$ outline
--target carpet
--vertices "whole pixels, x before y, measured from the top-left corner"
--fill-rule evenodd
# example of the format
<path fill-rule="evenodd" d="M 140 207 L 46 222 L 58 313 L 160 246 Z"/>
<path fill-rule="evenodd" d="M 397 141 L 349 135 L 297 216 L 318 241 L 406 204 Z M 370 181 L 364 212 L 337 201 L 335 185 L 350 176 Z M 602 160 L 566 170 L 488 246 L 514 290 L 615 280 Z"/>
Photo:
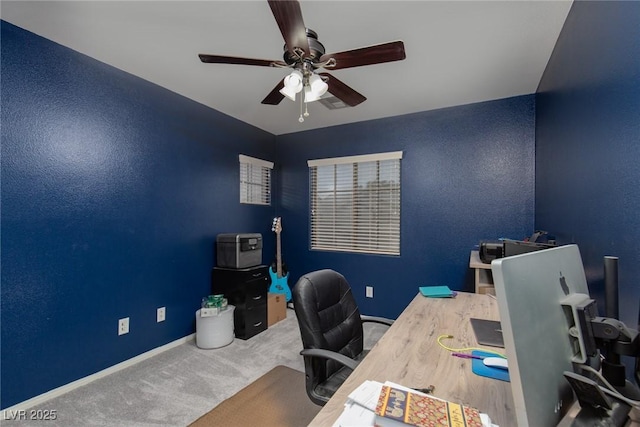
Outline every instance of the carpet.
<path fill-rule="evenodd" d="M 311 402 L 306 393 L 304 373 L 284 366 L 278 366 L 273 369 L 223 402 L 191 424 L 190 427 L 211 427 L 215 426 L 236 427 L 254 426 L 258 425 L 268 427 L 300 427 L 308 425 L 322 407 Z"/>

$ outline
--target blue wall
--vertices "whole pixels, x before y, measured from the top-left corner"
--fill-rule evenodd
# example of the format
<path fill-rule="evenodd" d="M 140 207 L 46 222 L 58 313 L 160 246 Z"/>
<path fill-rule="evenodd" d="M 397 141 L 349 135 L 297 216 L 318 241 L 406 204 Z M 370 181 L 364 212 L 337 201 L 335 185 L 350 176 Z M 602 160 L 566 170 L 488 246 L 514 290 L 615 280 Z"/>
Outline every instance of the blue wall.
<path fill-rule="evenodd" d="M 1 344 L 1 404 L 4 408 L 98 371 L 194 332 L 194 314 L 210 287 L 210 270 L 214 263 L 214 238 L 218 232 L 241 231 L 263 232 L 267 248 L 275 244 L 270 229 L 274 208 L 239 205 L 238 153 L 274 160 L 276 137 L 2 21 L 2 113 Z M 117 337 L 117 318 L 130 317 L 130 334 Z M 166 306 L 167 321 L 156 324 L 156 307 Z"/>
<path fill-rule="evenodd" d="M 637 326 L 640 295 L 640 13 L 640 2 L 608 1 L 602 2 L 576 1 L 573 5 L 539 87 L 536 99 L 536 227 L 553 232 L 561 243 L 575 242 L 579 245 L 592 295 L 598 298 L 603 314 L 603 257 L 608 254 L 619 258 L 620 317 L 629 327 Z"/>
<path fill-rule="evenodd" d="M 416 294 L 418 285 L 448 284 L 453 290 L 473 290 L 473 272 L 468 268 L 470 250 L 481 241 L 507 237 L 520 239 L 532 234 L 534 215 L 534 95 L 494 101 L 279 136 L 277 140 L 278 163 L 281 168 L 278 213 L 283 219 L 283 257 L 289 268 L 292 285 L 304 273 L 322 268 L 333 268 L 345 275 L 352 286 L 361 311 L 366 314 L 396 317 Z M 401 253 L 399 257 L 311 251 L 309 247 L 309 186 L 307 160 L 312 159 L 402 150 L 404 154 L 401 175 L 402 194 L 401 211 Z M 364 298 L 366 285 L 374 286 L 374 299 Z"/>

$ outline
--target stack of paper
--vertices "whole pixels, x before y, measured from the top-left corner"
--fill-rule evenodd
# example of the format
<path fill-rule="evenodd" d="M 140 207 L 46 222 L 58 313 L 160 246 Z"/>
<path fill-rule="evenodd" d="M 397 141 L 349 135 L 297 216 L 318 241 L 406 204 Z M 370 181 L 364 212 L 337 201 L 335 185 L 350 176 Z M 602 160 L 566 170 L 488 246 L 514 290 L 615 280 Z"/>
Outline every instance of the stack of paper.
<path fill-rule="evenodd" d="M 407 391 L 422 396 L 428 395 L 392 382 L 386 381 L 384 384 L 376 381 L 372 381 L 366 380 L 348 396 L 343 412 L 333 425 L 333 427 L 372 427 L 376 425 L 376 417 L 375 410 L 384 386 Z M 480 414 L 483 427 L 499 427 L 492 424 L 488 414 Z M 440 400 L 431 395 L 429 397 Z"/>
<path fill-rule="evenodd" d="M 333 425 L 333 427 L 372 427 L 375 423 L 375 410 L 383 385 L 381 382 L 367 380 L 363 383 L 349 395 L 343 412 Z"/>

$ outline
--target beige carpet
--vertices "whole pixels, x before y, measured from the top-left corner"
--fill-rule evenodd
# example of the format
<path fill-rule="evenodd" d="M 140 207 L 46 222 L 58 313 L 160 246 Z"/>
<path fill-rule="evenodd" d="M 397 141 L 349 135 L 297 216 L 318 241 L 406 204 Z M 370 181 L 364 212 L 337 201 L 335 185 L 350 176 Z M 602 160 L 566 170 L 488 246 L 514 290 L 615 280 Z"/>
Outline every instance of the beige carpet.
<path fill-rule="evenodd" d="M 211 427 L 215 426 L 236 427 L 254 426 L 258 425 L 266 427 L 302 427 L 307 425 L 315 416 L 321 408 L 310 401 L 305 390 L 305 377 L 303 373 L 284 366 L 277 366 L 230 398 L 224 401 L 190 425 L 190 427 Z"/>

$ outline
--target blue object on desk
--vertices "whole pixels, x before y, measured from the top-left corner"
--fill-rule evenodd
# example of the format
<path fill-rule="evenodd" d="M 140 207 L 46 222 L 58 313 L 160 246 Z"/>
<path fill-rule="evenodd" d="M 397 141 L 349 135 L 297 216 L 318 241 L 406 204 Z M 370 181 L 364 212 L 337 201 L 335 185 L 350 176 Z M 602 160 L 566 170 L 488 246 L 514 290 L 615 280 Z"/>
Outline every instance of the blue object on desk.
<path fill-rule="evenodd" d="M 510 382 L 510 379 L 508 370 L 485 366 L 482 359 L 477 359 L 473 358 L 472 361 L 472 372 L 477 375 L 500 380 L 503 381 Z M 488 357 L 494 357 L 497 355 L 493 353 L 475 350 L 470 353 L 474 356 L 478 356 L 483 358 Z"/>
<path fill-rule="evenodd" d="M 454 297 L 456 293 L 451 290 L 448 286 L 424 286 L 419 288 L 421 294 L 426 297 L 441 298 Z"/>

